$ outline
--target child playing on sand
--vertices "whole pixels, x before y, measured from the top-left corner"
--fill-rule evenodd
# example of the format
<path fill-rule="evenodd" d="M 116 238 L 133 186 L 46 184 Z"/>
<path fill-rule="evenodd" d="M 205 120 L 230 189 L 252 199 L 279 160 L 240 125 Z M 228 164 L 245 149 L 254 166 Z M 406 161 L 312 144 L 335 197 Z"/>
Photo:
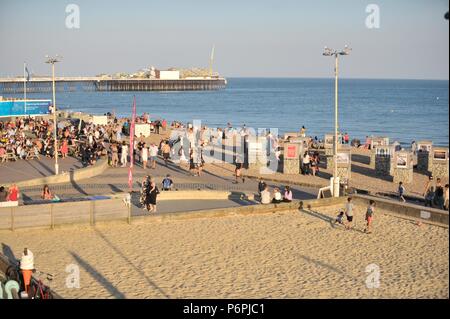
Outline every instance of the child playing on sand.
<path fill-rule="evenodd" d="M 343 225 L 344 223 L 344 215 L 345 215 L 344 211 L 340 211 L 334 222 L 334 224 L 337 224 L 338 223 Z"/>
<path fill-rule="evenodd" d="M 402 182 L 399 182 L 398 192 L 399 198 L 401 201 L 406 202 L 405 197 L 404 199 L 405 188 L 406 187 L 404 187 Z"/>
<path fill-rule="evenodd" d="M 365 233 L 369 234 L 371 233 L 370 229 L 372 224 L 375 207 L 375 201 L 371 200 L 370 199 L 369 205 L 368 209 L 367 207 L 366 215 L 365 219 L 367 224 L 366 223 L 366 227 L 364 230 Z"/>

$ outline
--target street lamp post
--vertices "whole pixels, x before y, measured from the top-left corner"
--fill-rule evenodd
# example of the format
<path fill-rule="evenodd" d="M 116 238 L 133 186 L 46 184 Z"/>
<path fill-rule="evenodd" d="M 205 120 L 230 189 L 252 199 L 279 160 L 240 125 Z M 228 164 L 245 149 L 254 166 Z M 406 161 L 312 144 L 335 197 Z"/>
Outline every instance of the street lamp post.
<path fill-rule="evenodd" d="M 333 170 L 333 174 L 332 191 L 333 197 L 339 197 L 339 191 L 340 187 L 338 173 L 337 163 L 338 143 L 338 83 L 339 61 L 339 55 L 350 55 L 351 50 L 346 44 L 344 50 L 339 51 L 325 47 L 323 54 L 325 56 L 335 56 L 335 129 L 334 144 L 333 163 L 334 161 Z"/>
<path fill-rule="evenodd" d="M 60 62 L 58 55 L 54 57 L 49 57 L 47 54 L 46 58 L 47 58 L 46 64 L 47 63 L 52 65 L 52 79 L 53 101 L 53 109 L 52 107 L 53 112 L 54 132 L 54 145 L 55 165 L 55 175 L 59 175 L 58 153 L 57 129 L 56 105 L 56 100 L 55 79 L 55 63 Z"/>

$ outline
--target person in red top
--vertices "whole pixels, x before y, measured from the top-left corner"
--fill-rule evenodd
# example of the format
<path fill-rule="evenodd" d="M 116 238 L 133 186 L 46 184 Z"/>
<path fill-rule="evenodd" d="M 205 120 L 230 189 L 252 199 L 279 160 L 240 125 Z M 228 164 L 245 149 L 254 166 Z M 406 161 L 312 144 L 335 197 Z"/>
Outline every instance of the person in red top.
<path fill-rule="evenodd" d="M 62 158 L 66 158 L 68 153 L 68 143 L 67 139 L 64 139 L 62 143 L 61 150 Z"/>
<path fill-rule="evenodd" d="M 344 144 L 349 144 L 349 137 L 348 133 L 345 133 L 344 138 Z"/>
<path fill-rule="evenodd" d="M 8 192 L 8 196 L 7 200 L 10 201 L 18 201 L 20 195 L 19 194 L 19 190 L 16 184 L 14 182 L 10 187 Z"/>

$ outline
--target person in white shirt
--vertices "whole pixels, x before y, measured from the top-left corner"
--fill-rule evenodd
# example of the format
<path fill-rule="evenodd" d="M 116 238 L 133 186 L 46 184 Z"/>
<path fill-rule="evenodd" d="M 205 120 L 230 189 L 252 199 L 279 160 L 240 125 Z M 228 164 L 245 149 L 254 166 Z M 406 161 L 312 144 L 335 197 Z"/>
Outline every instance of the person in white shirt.
<path fill-rule="evenodd" d="M 158 149 L 157 145 L 154 143 L 153 142 L 150 146 L 149 151 L 150 161 L 150 165 L 152 169 L 156 169 L 156 161 L 159 149 L 158 151 Z"/>
<path fill-rule="evenodd" d="M 148 148 L 146 144 L 144 143 L 141 153 L 142 161 L 144 170 L 145 169 L 147 168 L 148 154 Z"/>
<path fill-rule="evenodd" d="M 265 204 L 264 205 L 272 203 L 271 202 L 271 195 L 268 189 L 268 187 L 267 185 L 263 191 L 262 190 L 260 197 L 261 195 L 261 204 Z"/>
<path fill-rule="evenodd" d="M 277 204 L 282 202 L 282 195 L 279 189 L 279 188 L 276 187 L 274 190 L 273 198 L 272 203 L 273 203 Z"/>
<path fill-rule="evenodd" d="M 122 164 L 121 167 L 126 167 L 127 163 L 128 153 L 128 147 L 124 140 L 124 142 L 122 144 L 121 161 Z"/>
<path fill-rule="evenodd" d="M 308 152 L 305 152 L 302 160 L 303 168 L 303 174 L 306 175 L 310 175 L 310 162 L 311 160 L 309 155 Z"/>
<path fill-rule="evenodd" d="M 31 280 L 33 269 L 34 271 L 34 258 L 33 254 L 29 249 L 25 248 L 24 249 L 22 256 L 20 260 L 20 268 L 23 276 L 24 282 L 24 287 L 26 292 L 28 293 L 29 288 Z"/>

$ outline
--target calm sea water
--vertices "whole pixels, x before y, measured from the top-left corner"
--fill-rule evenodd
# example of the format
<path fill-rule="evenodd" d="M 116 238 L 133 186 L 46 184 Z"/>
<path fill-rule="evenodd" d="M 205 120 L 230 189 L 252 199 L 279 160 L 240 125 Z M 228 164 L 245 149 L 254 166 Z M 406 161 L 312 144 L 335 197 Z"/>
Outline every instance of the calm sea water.
<path fill-rule="evenodd" d="M 309 135 L 322 137 L 326 133 L 333 132 L 334 122 L 334 79 L 288 79 L 230 78 L 226 89 L 221 91 L 169 92 L 89 92 L 57 93 L 57 103 L 59 107 L 96 114 L 103 114 L 114 109 L 118 116 L 130 116 L 133 95 L 136 95 L 138 113 L 148 112 L 154 117 L 161 117 L 170 120 L 190 121 L 197 119 L 212 127 L 225 126 L 228 121 L 235 126 L 245 125 L 256 128 L 278 128 L 280 133 L 299 130 L 302 125 L 306 127 Z M 449 142 L 449 81 L 401 80 L 378 80 L 342 79 L 340 83 L 339 116 L 341 130 L 349 133 L 352 138 L 364 139 L 366 135 L 384 135 L 408 145 L 413 140 L 428 139 L 433 140 L 435 144 L 448 146 Z M 51 94 L 29 94 L 29 98 L 51 98 Z"/>

